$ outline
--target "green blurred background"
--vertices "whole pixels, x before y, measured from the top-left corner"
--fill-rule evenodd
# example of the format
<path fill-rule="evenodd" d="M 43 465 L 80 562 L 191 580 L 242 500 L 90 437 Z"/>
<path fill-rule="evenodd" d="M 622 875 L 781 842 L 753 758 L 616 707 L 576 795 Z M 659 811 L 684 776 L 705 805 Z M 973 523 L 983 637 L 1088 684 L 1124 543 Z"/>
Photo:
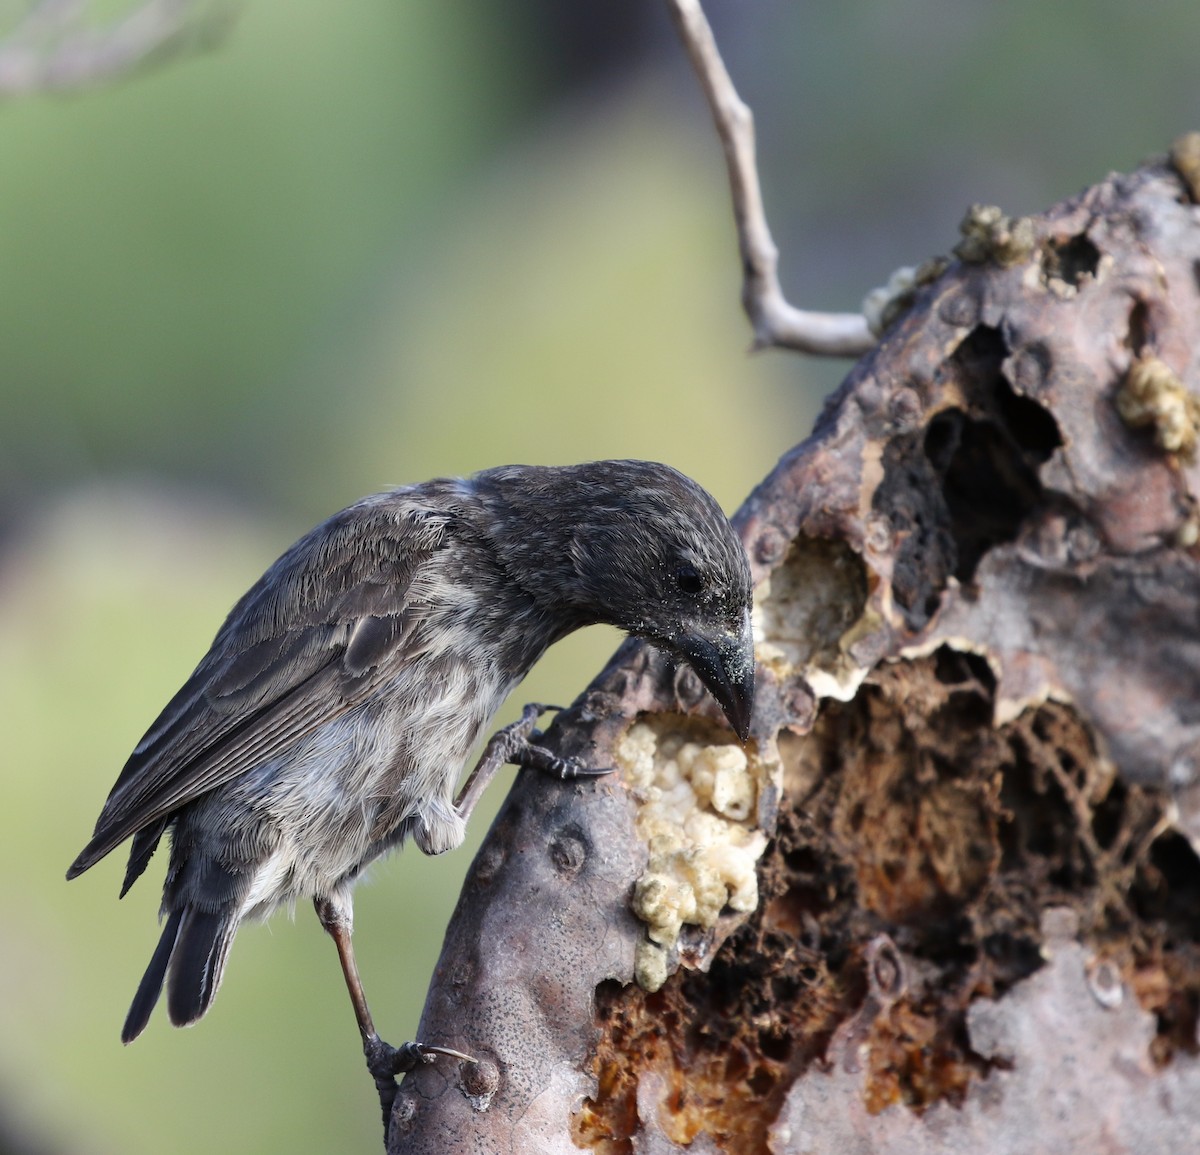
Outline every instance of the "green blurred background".
<path fill-rule="evenodd" d="M 291 539 L 330 512 L 374 488 L 511 461 L 560 462 L 615 455 L 663 458 L 702 480 L 730 510 L 811 423 L 817 404 L 846 367 L 771 353 L 749 358 L 720 153 L 661 6 L 646 0 L 246 0 L 221 44 L 89 92 L 0 103 L 0 720 L 5 752 L 0 820 L 0 1150 L 137 1153 L 378 1150 L 379 1120 L 333 950 L 308 909 L 241 932 L 219 1000 L 196 1030 L 174 1032 L 160 1013 L 136 1046 L 121 1048 L 118 1028 L 154 943 L 161 860 L 119 905 L 120 853 L 71 886 L 62 881 L 128 751 L 204 650 L 227 607 Z M 712 1 L 711 11 L 742 92 L 756 107 L 768 202 L 791 299 L 810 308 L 851 308 L 895 267 L 949 249 L 968 201 L 1032 212 L 1200 127 L 1200 7 L 1190 0 L 1157 3 L 957 0 L 826 4 Z M 434 861 L 411 850 L 376 868 L 359 894 L 356 944 L 378 1023 L 394 1042 L 411 1036 L 461 878 L 490 817 L 480 814 L 463 849 Z M 597 629 L 563 643 L 528 680 L 520 699 L 570 700 L 612 649 L 616 637 Z M 10 1 L 0 11 L 11 25 L 24 6 Z"/>

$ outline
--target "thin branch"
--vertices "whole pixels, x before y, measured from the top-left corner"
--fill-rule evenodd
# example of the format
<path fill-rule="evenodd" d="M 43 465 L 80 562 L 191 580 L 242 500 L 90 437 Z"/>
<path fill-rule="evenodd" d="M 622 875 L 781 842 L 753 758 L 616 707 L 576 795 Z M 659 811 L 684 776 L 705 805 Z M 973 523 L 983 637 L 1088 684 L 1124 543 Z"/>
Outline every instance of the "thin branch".
<path fill-rule="evenodd" d="M 753 115 L 747 105 L 740 99 L 723 61 L 699 0 L 667 0 L 669 10 L 706 95 L 726 157 L 744 274 L 742 301 L 755 333 L 754 348 L 777 346 L 825 356 L 860 356 L 876 343 L 862 314 L 813 312 L 797 309 L 785 299 L 777 276 L 778 253 L 767 222 L 756 165 Z"/>
<path fill-rule="evenodd" d="M 229 13 L 200 12 L 201 0 L 147 0 L 106 27 L 93 27 L 86 22 L 86 0 L 39 0 L 6 38 L 0 40 L 0 98 L 43 92 L 64 92 L 122 77 L 150 59 L 179 49 L 203 36 L 210 41 L 227 24 Z"/>

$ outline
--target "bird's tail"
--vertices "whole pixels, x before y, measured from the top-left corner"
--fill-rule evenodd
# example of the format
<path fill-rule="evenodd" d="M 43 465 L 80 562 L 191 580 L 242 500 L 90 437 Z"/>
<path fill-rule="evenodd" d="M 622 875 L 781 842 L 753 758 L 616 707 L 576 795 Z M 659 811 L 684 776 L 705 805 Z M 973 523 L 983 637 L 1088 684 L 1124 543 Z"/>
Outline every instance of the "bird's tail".
<path fill-rule="evenodd" d="M 168 1015 L 175 1026 L 191 1025 L 206 1013 L 220 984 L 238 921 L 234 911 L 206 912 L 189 906 L 172 911 L 165 924 L 157 947 L 135 995 L 122 1032 L 122 1041 L 128 1045 L 143 1031 L 166 982 Z"/>

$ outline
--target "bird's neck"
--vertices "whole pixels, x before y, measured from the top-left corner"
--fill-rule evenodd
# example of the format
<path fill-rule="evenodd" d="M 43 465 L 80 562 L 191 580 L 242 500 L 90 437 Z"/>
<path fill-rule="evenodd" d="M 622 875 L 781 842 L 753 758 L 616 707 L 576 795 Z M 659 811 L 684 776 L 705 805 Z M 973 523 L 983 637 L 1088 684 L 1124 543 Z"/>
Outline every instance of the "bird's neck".
<path fill-rule="evenodd" d="M 578 574 L 572 543 L 578 527 L 579 514 L 564 505 L 555 489 L 545 486 L 533 492 L 513 492 L 506 486 L 482 485 L 478 491 L 479 511 L 477 523 L 500 572 L 510 585 L 523 593 L 523 616 L 536 625 L 531 641 L 540 641 L 543 649 L 578 628 L 598 621 Z"/>

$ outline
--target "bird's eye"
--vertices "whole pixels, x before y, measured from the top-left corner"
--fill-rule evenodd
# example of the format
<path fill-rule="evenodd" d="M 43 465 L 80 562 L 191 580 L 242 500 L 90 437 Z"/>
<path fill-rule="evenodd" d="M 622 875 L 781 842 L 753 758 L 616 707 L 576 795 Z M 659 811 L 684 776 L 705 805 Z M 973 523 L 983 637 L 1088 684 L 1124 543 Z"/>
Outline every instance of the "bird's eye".
<path fill-rule="evenodd" d="M 684 593 L 690 595 L 697 595 L 703 590 L 703 581 L 694 566 L 685 563 L 675 570 L 675 580 L 678 588 Z"/>

